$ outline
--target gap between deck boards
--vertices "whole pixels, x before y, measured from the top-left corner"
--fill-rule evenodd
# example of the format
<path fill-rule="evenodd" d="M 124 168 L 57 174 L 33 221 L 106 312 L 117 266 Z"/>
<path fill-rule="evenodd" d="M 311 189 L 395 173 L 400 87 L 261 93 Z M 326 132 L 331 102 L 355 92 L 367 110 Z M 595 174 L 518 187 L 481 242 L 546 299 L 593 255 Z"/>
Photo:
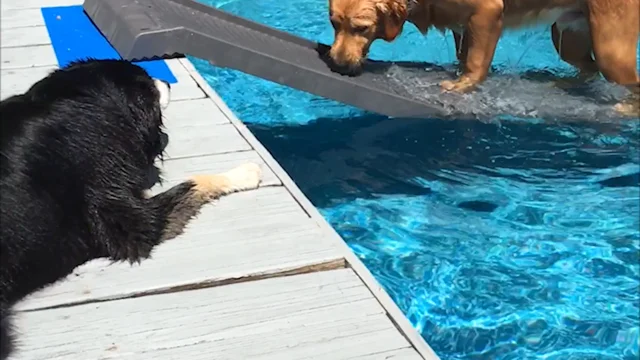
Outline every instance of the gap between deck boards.
<path fill-rule="evenodd" d="M 340 258 L 319 263 L 286 269 L 249 274 L 245 276 L 211 280 L 194 283 L 156 289 L 121 295 L 105 298 L 71 302 L 51 306 L 47 306 L 24 310 L 19 310 L 16 312 L 31 312 L 70 307 L 89 304 L 135 298 L 147 296 L 181 292 L 197 290 L 254 281 L 283 277 L 335 270 L 339 269 L 350 268 L 349 264 L 345 258 Z"/>

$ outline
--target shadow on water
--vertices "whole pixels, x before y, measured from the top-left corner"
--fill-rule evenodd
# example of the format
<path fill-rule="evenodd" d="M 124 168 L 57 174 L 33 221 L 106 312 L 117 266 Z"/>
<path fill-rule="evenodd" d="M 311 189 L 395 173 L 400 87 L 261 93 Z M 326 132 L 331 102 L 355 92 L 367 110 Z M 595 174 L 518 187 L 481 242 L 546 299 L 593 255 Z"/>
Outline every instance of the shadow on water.
<path fill-rule="evenodd" d="M 630 124 L 550 124 L 516 121 L 488 124 L 475 121 L 457 121 L 402 119 L 394 119 L 373 115 L 367 115 L 348 119 L 322 118 L 303 125 L 274 125 L 248 124 L 251 130 L 270 151 L 317 207 L 323 208 L 357 198 L 373 198 L 380 195 L 398 194 L 405 195 L 425 195 L 432 191 L 425 183 L 439 181 L 464 185 L 465 179 L 454 174 L 461 173 L 499 177 L 534 184 L 550 179 L 589 179 L 604 186 L 637 186 L 639 182 L 637 126 Z M 491 209 L 491 204 L 464 204 L 476 209 Z"/>

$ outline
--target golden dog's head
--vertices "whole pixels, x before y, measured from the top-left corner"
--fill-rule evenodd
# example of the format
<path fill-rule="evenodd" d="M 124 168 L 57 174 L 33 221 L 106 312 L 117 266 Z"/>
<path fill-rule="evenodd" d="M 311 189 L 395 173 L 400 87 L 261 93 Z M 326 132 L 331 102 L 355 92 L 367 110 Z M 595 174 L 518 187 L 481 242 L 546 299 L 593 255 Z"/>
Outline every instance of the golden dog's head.
<path fill-rule="evenodd" d="M 407 0 L 329 0 L 330 14 L 331 23 L 335 31 L 335 38 L 329 54 L 334 70 L 346 75 L 354 75 L 360 72 L 362 64 L 366 58 L 372 42 L 377 39 L 383 39 L 389 42 L 393 41 L 401 32 L 407 17 Z"/>

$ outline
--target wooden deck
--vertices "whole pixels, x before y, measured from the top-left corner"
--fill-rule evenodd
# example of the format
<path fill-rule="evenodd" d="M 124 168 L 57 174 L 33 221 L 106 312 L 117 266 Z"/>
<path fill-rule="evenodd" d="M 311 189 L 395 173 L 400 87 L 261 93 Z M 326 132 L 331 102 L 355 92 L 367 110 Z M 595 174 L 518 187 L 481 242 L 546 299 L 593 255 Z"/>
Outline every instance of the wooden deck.
<path fill-rule="evenodd" d="M 80 359 L 320 359 L 438 359 L 432 351 L 366 269 L 264 148 L 232 113 L 185 58 L 167 61 L 179 83 L 172 85 L 172 102 L 166 113 L 166 124 L 170 139 L 164 170 L 169 186 L 194 173 L 220 172 L 247 161 L 260 162 L 264 172 L 264 181 L 258 190 L 235 194 L 206 207 L 183 235 L 160 246 L 151 259 L 137 266 L 94 261 L 79 268 L 65 281 L 37 293 L 18 306 L 17 324 L 20 336 L 20 350 L 14 358 L 27 360 Z M 24 90 L 58 66 L 40 11 L 41 6 L 78 5 L 82 0 L 1 0 L 1 98 Z"/>

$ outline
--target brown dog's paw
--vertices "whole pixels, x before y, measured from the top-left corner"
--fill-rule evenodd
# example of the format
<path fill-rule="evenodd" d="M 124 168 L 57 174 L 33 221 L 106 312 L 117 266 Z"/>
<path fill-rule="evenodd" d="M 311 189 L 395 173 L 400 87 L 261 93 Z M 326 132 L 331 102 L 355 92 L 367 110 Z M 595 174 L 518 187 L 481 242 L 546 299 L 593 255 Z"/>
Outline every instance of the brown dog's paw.
<path fill-rule="evenodd" d="M 440 85 L 443 92 L 467 93 L 475 89 L 477 82 L 473 81 L 466 77 L 462 77 L 454 81 L 446 80 L 441 82 Z"/>
<path fill-rule="evenodd" d="M 615 111 L 624 116 L 629 117 L 636 117 L 636 118 L 640 117 L 640 103 L 635 99 L 632 101 L 624 101 L 617 104 L 613 107 Z"/>

